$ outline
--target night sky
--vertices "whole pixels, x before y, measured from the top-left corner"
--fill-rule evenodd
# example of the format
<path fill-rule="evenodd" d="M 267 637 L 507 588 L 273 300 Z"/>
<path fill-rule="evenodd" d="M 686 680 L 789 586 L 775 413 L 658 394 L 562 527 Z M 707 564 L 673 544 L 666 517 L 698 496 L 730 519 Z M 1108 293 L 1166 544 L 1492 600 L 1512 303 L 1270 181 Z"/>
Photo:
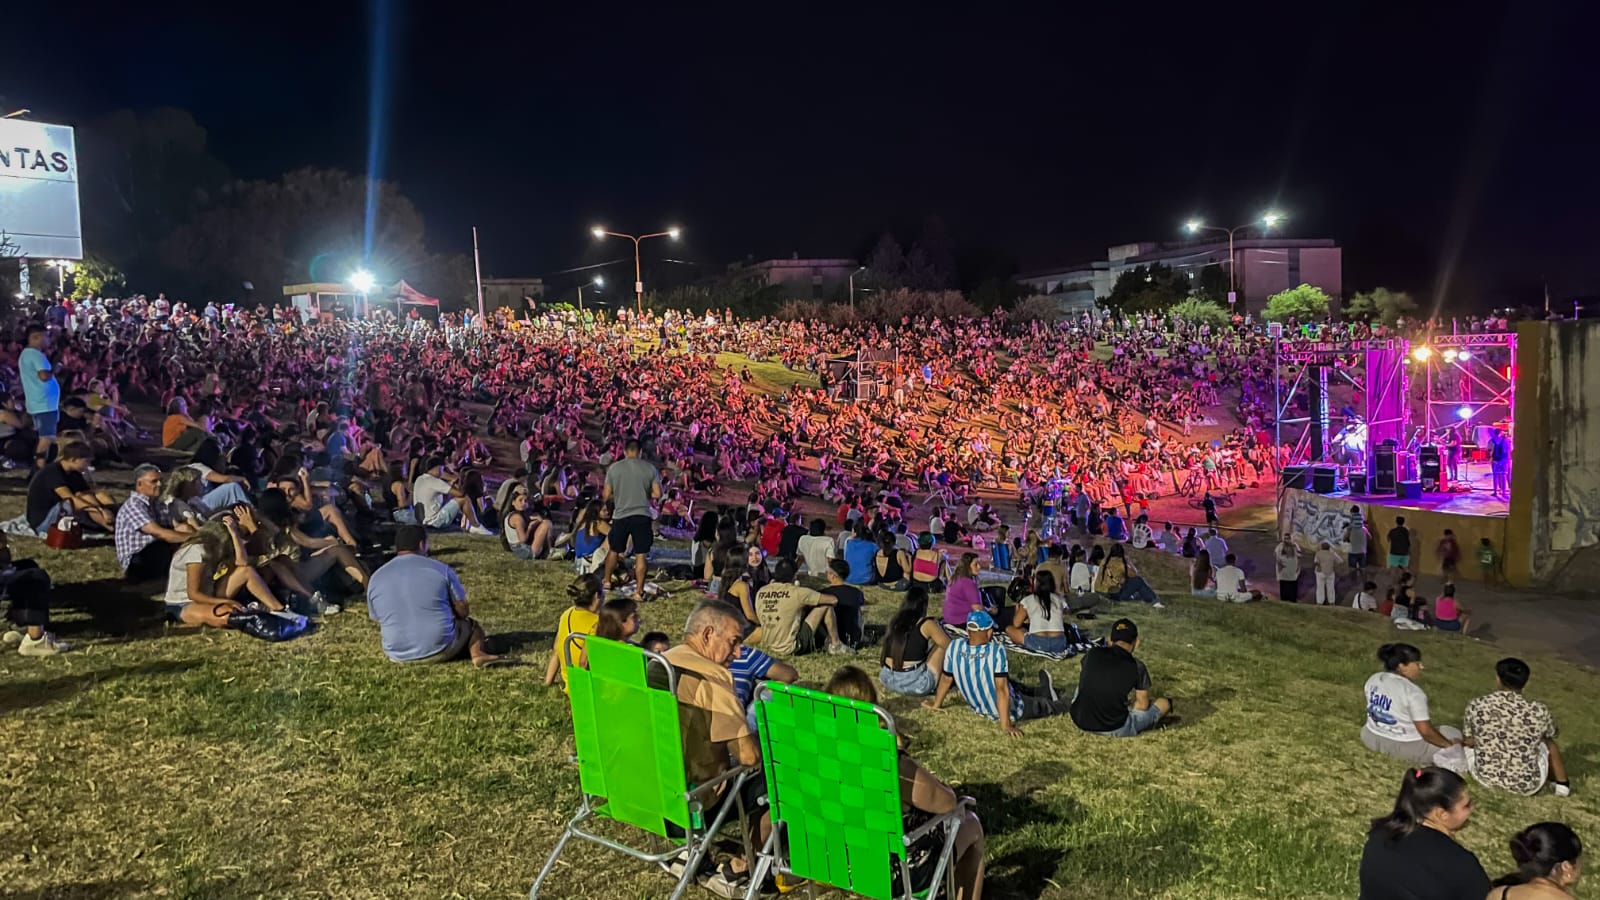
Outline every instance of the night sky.
<path fill-rule="evenodd" d="M 13 18 L 0 68 L 0 93 L 41 120 L 78 123 L 120 107 L 181 106 L 210 130 L 214 152 L 239 176 L 268 177 L 307 163 L 366 170 L 374 64 L 384 113 L 382 175 L 397 180 L 424 213 L 435 250 L 469 250 L 471 224 L 482 228 L 485 274 L 538 275 L 618 255 L 623 247 L 595 248 L 586 229 L 596 221 L 626 232 L 684 226 L 686 241 L 656 253 L 716 265 L 746 257 L 855 255 L 891 228 L 912 239 L 926 216 L 939 215 L 959 246 L 997 252 L 1025 270 L 1101 257 L 1110 243 L 1174 238 L 1190 214 L 1233 225 L 1274 204 L 1289 214 L 1288 236 L 1337 238 L 1345 247 L 1346 292 L 1380 284 L 1409 289 L 1428 301 L 1447 282 L 1447 308 L 1536 298 L 1543 278 L 1557 297 L 1600 292 L 1600 110 L 1594 30 L 1577 3 L 1451 4 L 1128 4 L 972 5 L 662 4 L 324 3 L 162 5 L 178 11 L 151 18 L 148 4 L 41 3 Z"/>

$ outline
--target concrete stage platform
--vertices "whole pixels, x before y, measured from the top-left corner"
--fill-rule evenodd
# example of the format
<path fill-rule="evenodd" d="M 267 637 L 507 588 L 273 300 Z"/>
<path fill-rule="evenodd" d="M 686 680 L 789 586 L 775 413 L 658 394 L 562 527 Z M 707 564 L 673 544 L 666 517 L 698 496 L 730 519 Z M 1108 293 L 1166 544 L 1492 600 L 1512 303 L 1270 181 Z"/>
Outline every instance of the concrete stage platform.
<path fill-rule="evenodd" d="M 1336 494 L 1331 496 L 1348 498 L 1355 502 L 1385 509 L 1427 511 L 1469 516 L 1505 517 L 1509 512 L 1509 500 L 1493 498 L 1488 490 L 1479 492 L 1447 494 L 1425 493 L 1420 500 L 1398 499 L 1391 496 Z"/>

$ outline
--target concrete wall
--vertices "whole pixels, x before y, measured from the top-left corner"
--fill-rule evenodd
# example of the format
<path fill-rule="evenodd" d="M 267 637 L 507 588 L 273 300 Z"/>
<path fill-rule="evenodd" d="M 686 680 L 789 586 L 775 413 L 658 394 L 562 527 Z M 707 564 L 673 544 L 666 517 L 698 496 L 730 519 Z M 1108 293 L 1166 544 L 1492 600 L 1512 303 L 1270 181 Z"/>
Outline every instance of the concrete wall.
<path fill-rule="evenodd" d="M 1591 346 L 1600 350 L 1600 321 L 1526 322 L 1519 324 L 1510 538 L 1506 562 L 1508 577 L 1561 590 L 1594 591 L 1600 584 L 1600 409 L 1591 415 L 1590 405 L 1600 403 L 1600 360 L 1589 360 Z"/>
<path fill-rule="evenodd" d="M 1300 283 L 1306 283 L 1320 288 L 1334 298 L 1342 298 L 1342 249 L 1335 248 L 1300 248 L 1299 253 L 1299 263 Z"/>

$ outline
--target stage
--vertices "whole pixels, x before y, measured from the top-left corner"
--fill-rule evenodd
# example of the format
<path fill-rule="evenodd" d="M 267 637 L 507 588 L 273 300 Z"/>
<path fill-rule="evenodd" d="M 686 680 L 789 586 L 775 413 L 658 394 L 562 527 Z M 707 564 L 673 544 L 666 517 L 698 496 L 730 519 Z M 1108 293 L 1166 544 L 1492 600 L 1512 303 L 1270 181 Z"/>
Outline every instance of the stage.
<path fill-rule="evenodd" d="M 1420 499 L 1399 499 L 1391 495 L 1358 495 L 1340 494 L 1332 496 L 1345 496 L 1355 501 L 1388 509 L 1408 509 L 1468 516 L 1492 516 L 1503 517 L 1509 514 L 1509 499 L 1492 497 L 1493 481 L 1488 463 L 1476 464 L 1462 463 L 1461 472 L 1465 480 L 1460 483 L 1472 486 L 1472 491 L 1455 493 L 1424 492 Z"/>

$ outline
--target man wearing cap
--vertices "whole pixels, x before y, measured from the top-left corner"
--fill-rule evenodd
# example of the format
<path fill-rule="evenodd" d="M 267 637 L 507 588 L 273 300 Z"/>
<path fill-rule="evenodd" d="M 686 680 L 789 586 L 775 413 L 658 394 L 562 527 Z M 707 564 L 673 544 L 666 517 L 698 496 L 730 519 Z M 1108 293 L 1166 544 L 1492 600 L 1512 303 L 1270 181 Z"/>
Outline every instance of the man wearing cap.
<path fill-rule="evenodd" d="M 994 620 L 987 611 L 975 610 L 968 614 L 966 621 L 966 640 L 950 642 L 934 697 L 922 705 L 931 709 L 940 710 L 953 683 L 970 707 L 979 714 L 999 722 L 1004 734 L 1015 737 L 1021 734 L 1015 723 L 1024 720 L 1062 714 L 1068 710 L 1068 702 L 1059 698 L 1047 671 L 1040 669 L 1036 689 L 1009 679 L 1007 654 L 1001 646 L 993 641 Z"/>
<path fill-rule="evenodd" d="M 1132 737 L 1151 728 L 1172 709 L 1171 701 L 1165 698 L 1150 699 L 1151 680 L 1145 665 L 1132 655 L 1139 645 L 1138 629 L 1134 622 L 1124 617 L 1113 624 L 1108 646 L 1095 647 L 1083 656 L 1079 686 L 1070 703 L 1070 713 L 1075 724 L 1084 731 L 1115 737 Z M 1134 698 L 1130 708 L 1127 696 L 1131 691 Z"/>

